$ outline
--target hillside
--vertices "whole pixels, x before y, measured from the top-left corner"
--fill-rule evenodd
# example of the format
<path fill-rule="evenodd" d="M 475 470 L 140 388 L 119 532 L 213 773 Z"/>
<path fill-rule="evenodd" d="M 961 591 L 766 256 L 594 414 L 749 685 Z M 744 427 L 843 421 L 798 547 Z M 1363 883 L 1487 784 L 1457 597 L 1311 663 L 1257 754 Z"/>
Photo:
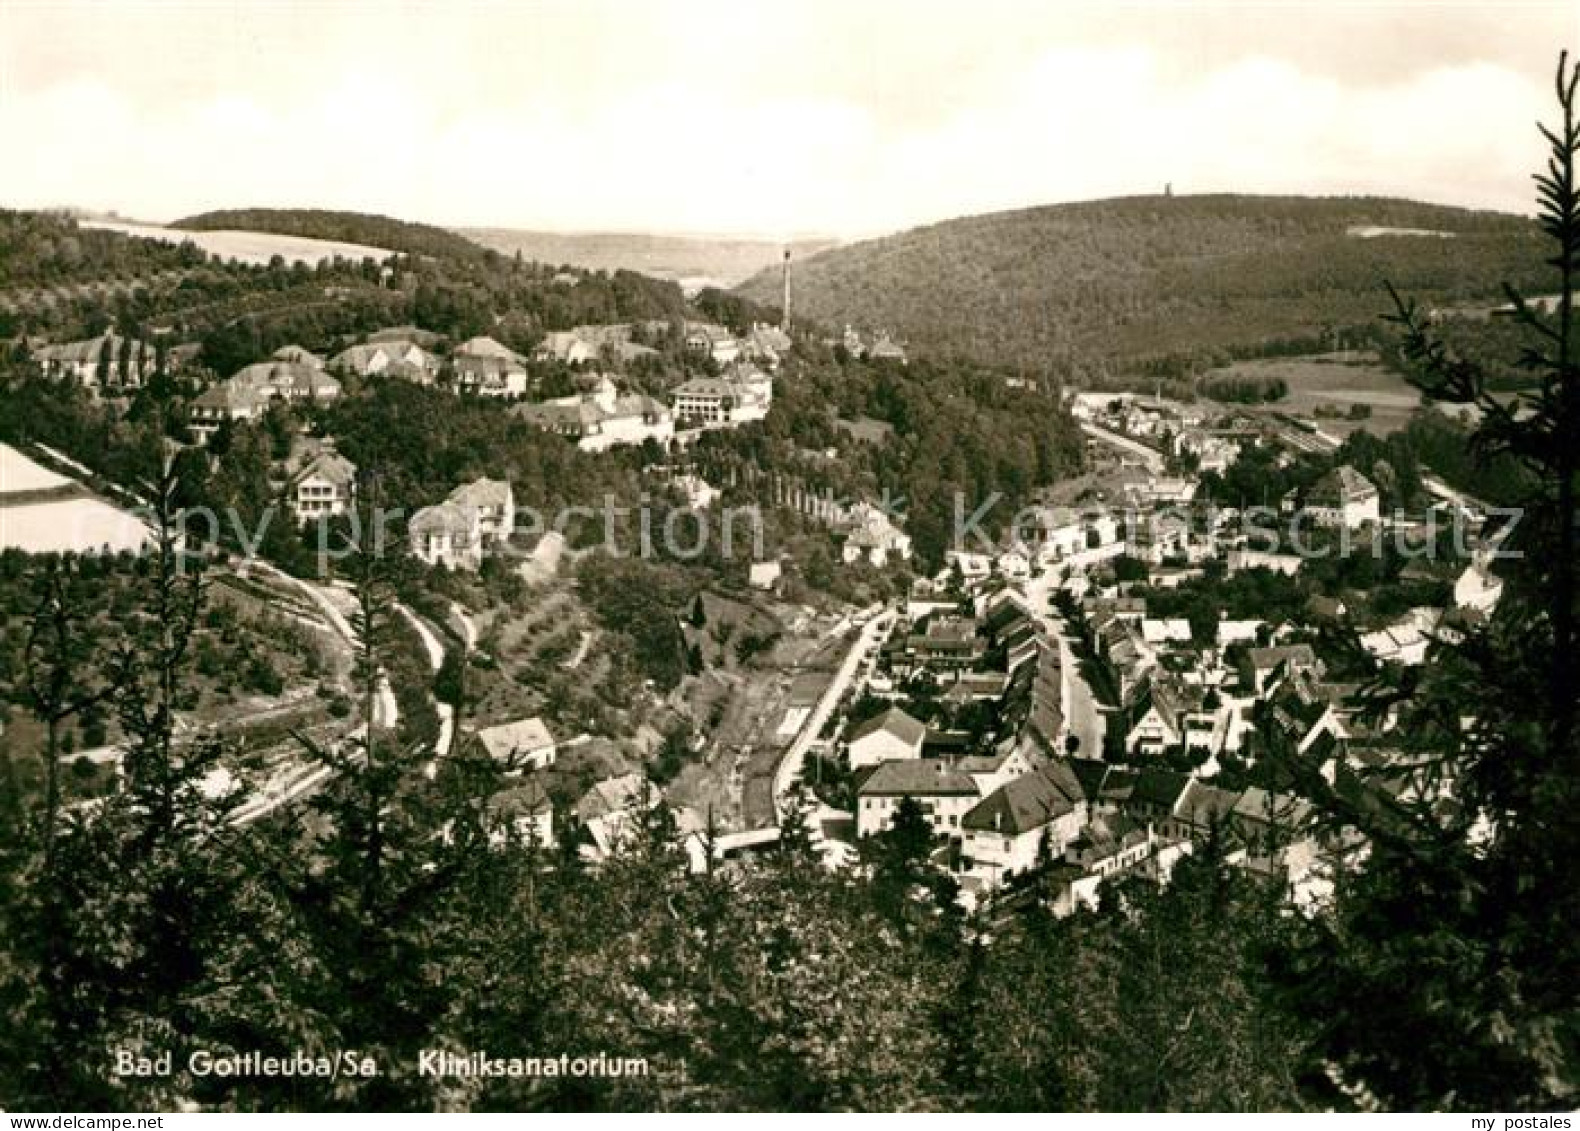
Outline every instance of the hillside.
<path fill-rule="evenodd" d="M 708 285 L 734 287 L 761 270 L 777 268 L 785 245 L 771 240 L 745 238 L 604 233 L 569 234 L 501 228 L 459 229 L 468 239 L 506 254 L 520 253 L 524 258 L 548 264 L 565 264 L 592 270 L 627 269 L 682 283 L 689 290 Z M 835 245 L 829 240 L 800 240 L 788 245 L 799 260 Z"/>
<path fill-rule="evenodd" d="M 1332 340 L 1333 330 L 1375 334 L 1378 314 L 1389 308 L 1384 279 L 1434 305 L 1496 298 L 1502 279 L 1536 290 L 1551 289 L 1535 224 L 1519 217 L 1388 199 L 1223 196 L 1141 197 L 1034 208 L 959 219 L 823 252 L 797 265 L 794 302 L 799 312 L 826 324 L 890 330 L 916 348 L 992 362 L 1026 365 L 1074 377 L 1117 372 L 1189 373 L 1230 358 L 1305 350 Z M 754 300 L 777 302 L 778 272 L 764 271 L 739 288 Z"/>
<path fill-rule="evenodd" d="M 174 221 L 169 227 L 197 231 L 232 230 L 264 232 L 382 248 L 408 255 L 458 259 L 478 259 L 486 253 L 483 247 L 453 232 L 432 225 L 403 221 L 380 215 L 312 209 L 249 208 L 212 211 Z"/>

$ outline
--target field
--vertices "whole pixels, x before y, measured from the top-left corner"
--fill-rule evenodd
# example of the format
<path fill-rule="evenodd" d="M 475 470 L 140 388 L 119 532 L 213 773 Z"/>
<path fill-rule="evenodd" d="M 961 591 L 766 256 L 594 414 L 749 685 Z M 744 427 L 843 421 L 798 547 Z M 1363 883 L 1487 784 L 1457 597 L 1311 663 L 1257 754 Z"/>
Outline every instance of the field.
<path fill-rule="evenodd" d="M 1250 407 L 1250 411 L 1275 411 L 1317 420 L 1325 432 L 1341 437 L 1361 428 L 1380 436 L 1403 428 L 1419 403 L 1419 393 L 1395 373 L 1383 367 L 1372 354 L 1356 352 L 1347 354 L 1327 354 L 1293 358 L 1238 362 L 1203 375 L 1203 383 L 1219 379 L 1283 380 L 1289 388 L 1288 396 L 1270 405 Z M 1344 417 L 1356 403 L 1370 406 L 1371 414 L 1367 420 L 1351 420 Z"/>
<path fill-rule="evenodd" d="M 189 240 L 202 250 L 223 259 L 232 259 L 251 264 L 266 264 L 277 254 L 288 263 L 300 261 L 312 265 L 338 256 L 352 261 L 370 257 L 380 261 L 393 254 L 385 249 L 356 244 L 250 231 L 191 231 L 134 223 L 85 219 L 79 222 L 84 226 L 111 230 L 135 237 L 155 239 L 178 244 Z"/>
<path fill-rule="evenodd" d="M 150 530 L 141 520 L 100 500 L 73 492 L 73 482 L 44 468 L 10 446 L 0 445 L 0 549 L 17 549 L 30 553 L 108 550 L 112 552 L 138 549 L 152 538 Z"/>

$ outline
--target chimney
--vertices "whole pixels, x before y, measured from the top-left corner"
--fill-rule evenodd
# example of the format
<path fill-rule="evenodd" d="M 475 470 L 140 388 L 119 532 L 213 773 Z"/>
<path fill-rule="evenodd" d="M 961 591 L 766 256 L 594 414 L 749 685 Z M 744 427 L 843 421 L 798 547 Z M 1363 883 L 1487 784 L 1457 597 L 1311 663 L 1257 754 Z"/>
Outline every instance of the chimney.
<path fill-rule="evenodd" d="M 787 246 L 783 253 L 782 278 L 782 311 L 781 330 L 786 333 L 790 331 L 791 317 L 791 288 L 790 271 L 791 251 Z"/>

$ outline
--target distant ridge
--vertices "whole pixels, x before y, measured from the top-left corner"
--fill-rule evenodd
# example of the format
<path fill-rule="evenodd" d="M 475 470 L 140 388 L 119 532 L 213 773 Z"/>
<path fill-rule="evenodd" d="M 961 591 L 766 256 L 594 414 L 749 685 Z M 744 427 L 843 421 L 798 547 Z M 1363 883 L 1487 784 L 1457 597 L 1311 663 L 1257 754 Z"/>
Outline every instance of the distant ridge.
<path fill-rule="evenodd" d="M 1497 298 L 1504 279 L 1541 293 L 1552 289 L 1535 223 L 1522 217 L 1386 198 L 1207 195 L 1137 197 L 1038 207 L 952 220 L 822 252 L 797 264 L 794 280 L 796 307 L 808 317 L 833 327 L 846 323 L 887 331 L 928 352 L 1075 374 L 1156 368 L 1189 371 L 1230 356 L 1292 349 L 1353 327 L 1373 327 L 1389 305 L 1384 280 L 1432 305 Z M 778 271 L 762 271 L 738 289 L 749 298 L 772 305 L 780 295 Z M 1422 238 L 1405 232 L 1451 233 L 1452 238 Z"/>
<path fill-rule="evenodd" d="M 436 226 L 400 220 L 376 214 L 310 209 L 247 208 L 210 211 L 175 221 L 169 227 L 196 231 L 215 230 L 246 230 L 374 246 L 409 255 L 456 259 L 479 259 L 487 253 L 483 247 L 456 233 Z"/>

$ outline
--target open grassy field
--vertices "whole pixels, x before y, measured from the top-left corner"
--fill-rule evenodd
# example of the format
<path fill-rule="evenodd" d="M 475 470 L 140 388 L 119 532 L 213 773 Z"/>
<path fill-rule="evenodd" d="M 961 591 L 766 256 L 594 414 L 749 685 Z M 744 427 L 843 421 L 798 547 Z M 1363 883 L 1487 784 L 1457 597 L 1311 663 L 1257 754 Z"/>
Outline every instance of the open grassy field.
<path fill-rule="evenodd" d="M 355 261 L 370 257 L 376 260 L 387 259 L 392 253 L 385 249 L 357 244 L 251 231 L 218 230 L 214 231 L 186 230 L 117 221 L 82 220 L 82 226 L 117 231 L 129 236 L 153 239 L 178 244 L 189 240 L 202 250 L 223 259 L 232 259 L 251 264 L 266 264 L 277 254 L 288 263 L 301 262 L 313 265 L 336 256 Z"/>
<path fill-rule="evenodd" d="M 1360 428 L 1381 435 L 1401 429 L 1419 404 L 1419 393 L 1398 374 L 1384 367 L 1372 353 L 1357 352 L 1238 362 L 1203 375 L 1203 383 L 1221 379 L 1283 380 L 1290 390 L 1287 397 L 1270 405 L 1252 407 L 1250 411 L 1276 411 L 1318 420 L 1324 431 L 1342 437 Z M 1356 403 L 1371 406 L 1371 417 L 1356 422 L 1343 417 Z M 1339 415 L 1318 417 L 1319 410 Z"/>

